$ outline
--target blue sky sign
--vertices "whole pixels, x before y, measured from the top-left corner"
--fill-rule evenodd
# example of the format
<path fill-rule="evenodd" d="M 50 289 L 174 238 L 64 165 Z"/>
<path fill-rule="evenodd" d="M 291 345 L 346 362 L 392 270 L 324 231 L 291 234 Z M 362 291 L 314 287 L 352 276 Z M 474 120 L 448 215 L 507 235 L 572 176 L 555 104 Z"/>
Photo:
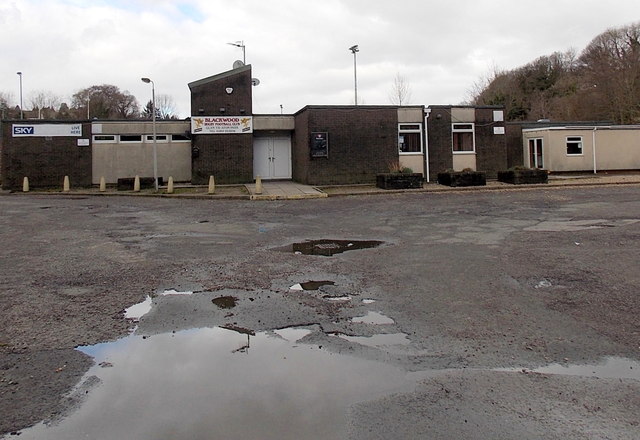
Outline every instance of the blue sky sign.
<path fill-rule="evenodd" d="M 62 137 L 75 136 L 79 137 L 82 136 L 82 124 L 12 124 L 12 137 Z"/>

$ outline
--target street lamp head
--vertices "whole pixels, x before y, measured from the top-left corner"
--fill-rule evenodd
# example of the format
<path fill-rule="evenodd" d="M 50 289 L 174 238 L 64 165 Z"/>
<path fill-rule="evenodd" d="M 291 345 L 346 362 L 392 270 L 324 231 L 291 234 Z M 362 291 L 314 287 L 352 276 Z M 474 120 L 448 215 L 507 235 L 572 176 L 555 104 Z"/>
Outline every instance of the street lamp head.
<path fill-rule="evenodd" d="M 150 83 L 151 81 L 151 79 L 146 77 L 144 77 L 140 79 L 145 83 Z"/>
<path fill-rule="evenodd" d="M 237 41 L 234 43 L 226 43 L 228 44 L 237 47 L 243 48 L 244 46 L 244 42 L 242 41 Z"/>
<path fill-rule="evenodd" d="M 353 53 L 359 52 L 359 47 L 358 45 L 354 45 L 349 48 L 349 50 Z"/>
<path fill-rule="evenodd" d="M 17 75 L 21 76 L 22 74 L 23 73 L 19 71 L 18 73 L 17 71 Z"/>

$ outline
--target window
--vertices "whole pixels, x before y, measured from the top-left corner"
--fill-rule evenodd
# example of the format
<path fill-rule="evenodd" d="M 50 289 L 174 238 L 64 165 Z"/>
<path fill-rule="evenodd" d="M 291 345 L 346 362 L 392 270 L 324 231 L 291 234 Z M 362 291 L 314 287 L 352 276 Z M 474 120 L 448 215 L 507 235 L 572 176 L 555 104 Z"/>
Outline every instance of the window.
<path fill-rule="evenodd" d="M 142 135 L 120 135 L 120 142 L 142 142 Z"/>
<path fill-rule="evenodd" d="M 452 149 L 454 153 L 475 153 L 475 148 L 474 123 L 454 123 L 452 126 L 452 134 L 453 142 Z"/>
<path fill-rule="evenodd" d="M 191 140 L 185 135 L 177 134 L 176 134 L 172 134 L 171 137 L 171 141 L 174 142 L 187 142 Z"/>
<path fill-rule="evenodd" d="M 573 137 L 566 137 L 566 145 L 567 155 L 583 155 L 583 145 L 581 136 L 575 136 Z"/>
<path fill-rule="evenodd" d="M 93 141 L 97 143 L 103 142 L 108 143 L 115 143 L 116 141 L 116 136 L 114 135 L 94 135 L 93 137 Z"/>
<path fill-rule="evenodd" d="M 422 153 L 422 123 L 416 123 L 414 124 L 398 124 L 398 146 L 400 154 L 411 154 Z"/>
<path fill-rule="evenodd" d="M 166 135 L 157 134 L 156 137 L 156 141 L 159 142 L 167 142 L 168 136 Z M 153 142 L 153 135 L 146 135 L 146 141 L 149 142 Z"/>

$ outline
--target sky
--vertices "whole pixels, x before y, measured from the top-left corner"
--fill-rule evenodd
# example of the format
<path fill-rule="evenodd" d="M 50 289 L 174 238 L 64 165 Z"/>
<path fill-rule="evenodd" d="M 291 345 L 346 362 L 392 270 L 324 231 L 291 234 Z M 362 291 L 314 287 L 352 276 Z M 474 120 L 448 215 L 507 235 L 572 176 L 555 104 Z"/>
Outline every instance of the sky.
<path fill-rule="evenodd" d="M 24 108 L 29 109 L 29 96 L 42 91 L 54 93 L 70 104 L 73 93 L 96 84 L 112 84 L 135 95 L 142 107 L 151 97 L 150 85 L 140 81 L 141 76 L 153 79 L 156 93 L 172 96 L 180 118 L 191 114 L 188 83 L 230 70 L 235 60 L 242 60 L 242 50 L 227 43 L 244 41 L 247 64 L 252 64 L 252 75 L 261 81 L 253 90 L 253 113 L 264 114 L 294 113 L 306 105 L 349 105 L 354 103 L 354 56 L 348 48 L 358 44 L 357 63 L 358 100 L 360 105 L 389 105 L 395 76 L 400 75 L 411 90 L 410 104 L 458 104 L 467 99 L 474 84 L 496 69 L 510 70 L 542 56 L 574 48 L 579 54 L 593 38 L 609 28 L 627 25 L 640 20 L 640 4 L 635 0 L 537 0 L 468 0 L 446 1 L 418 0 L 318 0 L 0 0 L 0 93 L 9 94 L 16 105 L 19 101 L 19 70 L 22 74 Z"/>

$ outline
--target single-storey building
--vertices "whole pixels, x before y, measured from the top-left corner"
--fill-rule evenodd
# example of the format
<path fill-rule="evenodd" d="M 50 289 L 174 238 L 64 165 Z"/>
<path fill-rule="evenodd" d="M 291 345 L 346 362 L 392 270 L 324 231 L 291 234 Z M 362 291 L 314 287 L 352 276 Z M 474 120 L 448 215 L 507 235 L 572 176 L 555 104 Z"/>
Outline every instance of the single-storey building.
<path fill-rule="evenodd" d="M 212 174 L 218 183 L 249 183 L 259 176 L 263 179 L 291 179 L 305 184 L 318 185 L 372 183 L 378 174 L 405 167 L 422 174 L 427 181 L 435 181 L 438 173 L 449 169 L 460 170 L 468 168 L 487 172 L 489 178 L 507 167 L 504 112 L 502 107 L 442 106 L 340 105 L 306 106 L 292 115 L 253 114 L 252 89 L 255 83 L 250 64 L 187 84 L 191 94 L 191 117 L 181 121 L 157 121 L 156 141 L 158 177 L 205 185 Z M 64 175 L 69 175 L 74 186 L 97 185 L 103 176 L 107 183 L 114 184 L 120 178 L 153 175 L 153 126 L 151 121 L 55 121 L 30 120 L 26 121 L 3 121 L 1 133 L 3 188 L 20 188 L 23 176 L 29 176 L 32 186 L 59 186 Z"/>
<path fill-rule="evenodd" d="M 582 125 L 563 125 L 534 128 L 523 128 L 522 133 L 522 147 L 523 163 L 527 166 L 533 168 L 543 168 L 553 172 L 606 171 L 640 169 L 640 125 L 631 126 L 599 125 L 586 126 Z"/>

